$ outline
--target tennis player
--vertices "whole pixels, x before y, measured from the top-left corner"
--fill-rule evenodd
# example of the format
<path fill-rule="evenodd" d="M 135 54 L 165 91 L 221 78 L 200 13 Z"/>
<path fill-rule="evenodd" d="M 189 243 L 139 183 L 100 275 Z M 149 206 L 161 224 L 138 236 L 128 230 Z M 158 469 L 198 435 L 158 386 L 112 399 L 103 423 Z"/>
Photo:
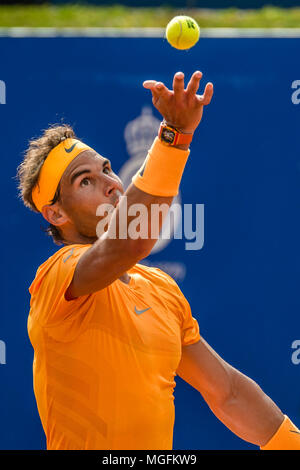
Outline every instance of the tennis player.
<path fill-rule="evenodd" d="M 188 302 L 173 279 L 159 269 L 147 267 L 137 263 L 149 254 L 158 238 L 133 238 L 125 234 L 114 236 L 112 226 L 120 228 L 119 215 L 124 212 L 125 196 L 127 205 L 140 204 L 150 210 L 152 204 L 170 204 L 178 191 L 193 135 L 201 120 L 204 106 L 210 103 L 213 93 L 213 84 L 207 83 L 203 95 L 197 95 L 202 72 L 194 72 L 186 88 L 183 73 L 177 72 L 174 77 L 171 91 L 163 83 L 152 80 L 144 82 L 144 87 L 152 91 L 153 103 L 164 119 L 146 159 L 125 194 L 120 180 L 114 172 L 109 161 L 77 138 L 69 126 L 52 126 L 40 138 L 31 141 L 18 171 L 20 193 L 26 206 L 39 213 L 50 223 L 49 230 L 55 243 L 64 245 L 40 266 L 29 289 L 31 296 L 28 330 L 34 350 L 33 372 L 35 397 L 47 441 L 47 449 L 172 449 L 174 418 L 174 390 L 176 374 L 199 391 L 215 415 L 239 437 L 264 449 L 300 449 L 300 432 L 257 384 L 224 361 L 207 343 L 199 332 L 199 325 L 193 316 Z M 114 208 L 106 230 L 98 238 L 96 228 L 101 217 L 96 214 L 100 204 L 109 204 Z M 127 223 L 133 220 L 127 211 Z M 149 215 L 149 234 L 152 219 Z"/>

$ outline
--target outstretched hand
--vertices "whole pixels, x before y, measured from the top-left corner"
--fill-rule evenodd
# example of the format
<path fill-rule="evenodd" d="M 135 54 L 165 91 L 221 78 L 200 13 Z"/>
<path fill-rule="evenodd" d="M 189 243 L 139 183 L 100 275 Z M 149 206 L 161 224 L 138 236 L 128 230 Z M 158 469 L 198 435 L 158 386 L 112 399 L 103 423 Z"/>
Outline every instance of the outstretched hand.
<path fill-rule="evenodd" d="M 213 95 L 213 84 L 209 82 L 205 85 L 204 95 L 197 94 L 202 76 L 202 72 L 196 71 L 192 76 L 185 90 L 184 87 L 184 73 L 178 72 L 174 75 L 173 84 L 173 90 L 169 90 L 162 82 L 158 82 L 154 80 L 148 80 L 143 83 L 143 87 L 152 91 L 152 103 L 161 114 L 169 125 L 173 126 L 182 132 L 187 133 L 193 133 L 201 121 L 203 113 L 203 106 L 208 105 Z"/>

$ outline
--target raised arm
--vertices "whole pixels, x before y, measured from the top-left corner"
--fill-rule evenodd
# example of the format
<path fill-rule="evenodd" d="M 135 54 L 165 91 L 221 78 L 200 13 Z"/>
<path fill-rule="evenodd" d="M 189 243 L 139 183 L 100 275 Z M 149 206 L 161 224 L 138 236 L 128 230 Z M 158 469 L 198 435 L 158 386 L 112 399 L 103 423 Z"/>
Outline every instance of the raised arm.
<path fill-rule="evenodd" d="M 172 148 L 159 143 L 159 152 L 155 148 L 152 155 L 148 155 L 145 163 L 141 170 L 141 174 L 146 173 L 147 181 L 141 188 L 148 187 L 151 180 L 151 171 L 155 180 L 155 188 L 147 190 L 140 190 L 137 183 L 130 185 L 125 194 L 126 198 L 122 197 L 112 216 L 108 229 L 80 258 L 76 267 L 73 279 L 67 291 L 67 298 L 71 299 L 100 290 L 108 285 L 121 276 L 134 265 L 150 253 L 158 237 L 164 219 L 160 217 L 158 230 L 152 231 L 151 208 L 154 204 L 166 204 L 169 208 L 176 193 L 173 188 L 169 192 L 164 190 L 171 173 L 178 187 L 188 154 L 188 145 L 178 145 Z M 174 77 L 172 90 L 168 89 L 163 83 L 152 80 L 144 82 L 144 87 L 151 90 L 154 105 L 168 124 L 177 128 L 182 134 L 193 134 L 202 119 L 203 106 L 209 104 L 213 93 L 213 84 L 207 84 L 203 95 L 197 95 L 200 81 L 202 76 L 201 72 L 194 72 L 185 90 L 183 73 L 179 72 Z M 147 215 L 148 237 L 133 239 L 128 232 L 121 238 L 119 234 L 119 215 L 126 213 L 126 227 L 129 227 L 134 216 L 130 216 L 126 207 L 130 208 L 133 204 L 142 204 L 146 210 Z"/>

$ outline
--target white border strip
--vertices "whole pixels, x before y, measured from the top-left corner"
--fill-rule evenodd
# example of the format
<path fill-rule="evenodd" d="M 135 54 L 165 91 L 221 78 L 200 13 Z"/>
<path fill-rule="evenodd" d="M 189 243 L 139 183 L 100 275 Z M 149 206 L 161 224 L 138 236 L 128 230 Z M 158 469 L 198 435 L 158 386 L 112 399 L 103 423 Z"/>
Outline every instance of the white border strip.
<path fill-rule="evenodd" d="M 14 27 L 12 28 L 0 28 L 0 37 L 134 37 L 162 37 L 164 33 L 164 30 L 160 28 L 90 28 L 47 28 L 28 28 Z"/>
<path fill-rule="evenodd" d="M 0 27 L 0 37 L 11 37 L 15 38 L 32 37 L 43 37 L 47 38 L 58 37 L 115 37 L 113 38 L 124 37 L 135 38 L 137 37 L 160 38 L 165 36 L 165 30 L 162 28 L 66 28 L 40 28 L 42 27 L 32 28 L 18 27 L 6 28 Z M 201 37 L 216 38 L 261 38 L 267 37 L 286 38 L 300 38 L 300 28 L 201 28 Z"/>

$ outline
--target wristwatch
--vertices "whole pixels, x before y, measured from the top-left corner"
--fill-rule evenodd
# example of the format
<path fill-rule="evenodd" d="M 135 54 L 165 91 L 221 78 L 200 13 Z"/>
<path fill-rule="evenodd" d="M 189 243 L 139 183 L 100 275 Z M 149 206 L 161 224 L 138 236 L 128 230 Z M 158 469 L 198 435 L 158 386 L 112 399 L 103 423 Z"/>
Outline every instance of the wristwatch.
<path fill-rule="evenodd" d="M 165 144 L 170 146 L 183 145 L 189 144 L 192 141 L 193 135 L 192 133 L 186 134 L 182 133 L 177 129 L 174 127 L 169 125 L 164 121 L 162 121 L 160 126 L 158 136 L 161 141 Z"/>

